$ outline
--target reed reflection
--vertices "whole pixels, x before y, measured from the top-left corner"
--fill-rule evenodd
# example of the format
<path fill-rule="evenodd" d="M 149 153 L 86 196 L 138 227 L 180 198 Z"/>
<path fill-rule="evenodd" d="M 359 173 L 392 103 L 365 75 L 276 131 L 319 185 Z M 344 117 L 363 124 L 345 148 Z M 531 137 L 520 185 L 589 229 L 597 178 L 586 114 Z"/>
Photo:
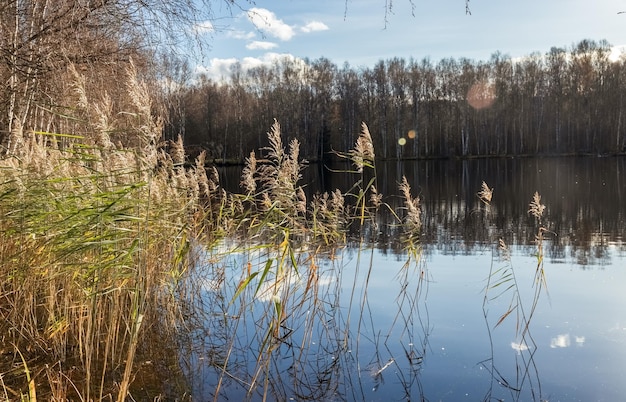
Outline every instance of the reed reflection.
<path fill-rule="evenodd" d="M 203 259 L 211 262 L 204 267 L 202 276 L 206 278 L 215 275 L 222 279 L 206 279 L 206 321 L 201 342 L 195 342 L 194 358 L 190 359 L 188 377 L 196 380 L 194 387 L 197 397 L 218 400 L 224 397 L 257 400 L 268 398 L 274 400 L 369 400 L 374 393 L 395 393 L 403 399 L 412 400 L 423 396 L 419 370 L 427 357 L 429 326 L 425 300 L 428 284 L 428 274 L 417 249 L 394 267 L 387 283 L 370 283 L 372 269 L 384 269 L 377 250 L 370 248 L 342 248 L 326 254 L 301 249 L 297 256 L 298 272 L 292 271 L 295 276 L 283 281 L 276 277 L 279 253 L 253 247 L 236 253 L 232 250 L 218 254 L 209 250 Z M 241 291 L 241 281 L 248 277 L 247 269 L 263 271 L 268 266 L 272 267 L 261 283 L 252 282 Z M 280 284 L 273 292 L 268 284 Z"/>

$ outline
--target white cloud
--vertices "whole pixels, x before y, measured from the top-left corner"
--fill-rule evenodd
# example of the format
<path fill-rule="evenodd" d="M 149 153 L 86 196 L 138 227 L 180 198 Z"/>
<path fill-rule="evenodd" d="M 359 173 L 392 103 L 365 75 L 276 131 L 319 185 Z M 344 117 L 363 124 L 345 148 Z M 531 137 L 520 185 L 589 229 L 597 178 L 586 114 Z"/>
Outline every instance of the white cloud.
<path fill-rule="evenodd" d="M 214 58 L 209 61 L 209 66 L 197 65 L 195 71 L 197 75 L 205 75 L 209 78 L 215 81 L 221 81 L 229 79 L 231 72 L 231 67 L 239 61 L 235 58 L 228 58 L 226 59 Z"/>
<path fill-rule="evenodd" d="M 214 32 L 214 26 L 211 21 L 205 21 L 195 25 L 194 29 L 196 33 L 201 34 Z"/>
<path fill-rule="evenodd" d="M 327 25 L 322 22 L 318 21 L 311 21 L 304 26 L 300 28 L 301 31 L 307 33 L 311 32 L 328 30 L 329 28 Z"/>
<path fill-rule="evenodd" d="M 288 60 L 300 67 L 301 71 L 304 72 L 306 68 L 306 63 L 301 59 L 290 54 L 286 53 L 267 52 L 260 57 L 245 57 L 240 60 L 235 58 L 229 58 L 221 59 L 217 58 L 211 59 L 207 66 L 201 65 L 197 66 L 195 72 L 199 75 L 203 74 L 208 78 L 216 82 L 224 82 L 229 80 L 234 65 L 239 64 L 242 71 L 247 71 L 262 66 L 270 67 L 281 60 Z"/>
<path fill-rule="evenodd" d="M 626 45 L 622 45 L 620 46 L 614 46 L 611 48 L 611 52 L 608 58 L 612 61 L 618 61 L 625 53 L 626 49 Z"/>
<path fill-rule="evenodd" d="M 267 50 L 272 49 L 278 46 L 276 43 L 264 41 L 253 41 L 246 45 L 247 50 L 256 50 L 260 49 L 263 50 Z"/>
<path fill-rule="evenodd" d="M 227 36 L 235 39 L 239 39 L 248 40 L 253 38 L 256 36 L 254 32 L 247 32 L 238 30 L 234 30 L 228 32 Z"/>
<path fill-rule="evenodd" d="M 284 41 L 290 40 L 295 34 L 293 27 L 285 23 L 272 12 L 266 9 L 260 8 L 251 8 L 247 13 L 248 18 L 260 31 Z"/>
<path fill-rule="evenodd" d="M 272 52 L 268 52 L 259 58 L 255 57 L 245 57 L 241 60 L 241 64 L 243 71 L 247 70 L 262 66 L 263 65 L 270 67 L 276 62 L 283 58 L 297 59 L 293 55 L 289 54 L 283 54 Z"/>
<path fill-rule="evenodd" d="M 253 57 L 245 57 L 240 61 L 242 69 L 242 70 L 246 71 L 260 66 L 264 64 L 269 65 L 270 63 L 259 58 Z"/>

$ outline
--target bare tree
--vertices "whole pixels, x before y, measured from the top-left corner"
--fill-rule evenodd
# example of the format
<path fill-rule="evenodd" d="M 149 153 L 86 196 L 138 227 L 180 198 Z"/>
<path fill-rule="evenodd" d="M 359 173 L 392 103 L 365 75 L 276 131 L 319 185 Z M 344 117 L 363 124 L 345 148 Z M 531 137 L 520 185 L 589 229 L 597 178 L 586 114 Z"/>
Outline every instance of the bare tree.
<path fill-rule="evenodd" d="M 0 66 L 0 80 L 7 84 L 0 89 L 0 138 L 17 129 L 34 125 L 32 119 L 37 108 L 49 110 L 59 107 L 67 97 L 66 85 L 67 66 L 72 64 L 89 80 L 102 85 L 110 91 L 114 91 L 116 70 L 122 69 L 132 58 L 138 66 L 154 65 L 156 55 L 166 50 L 170 51 L 185 41 L 199 39 L 197 27 L 206 27 L 212 16 L 213 7 L 220 1 L 227 7 L 238 7 L 232 0 L 175 0 L 171 1 L 151 0 L 104 0 L 94 1 L 72 0 L 0 0 L 0 57 L 4 61 Z"/>

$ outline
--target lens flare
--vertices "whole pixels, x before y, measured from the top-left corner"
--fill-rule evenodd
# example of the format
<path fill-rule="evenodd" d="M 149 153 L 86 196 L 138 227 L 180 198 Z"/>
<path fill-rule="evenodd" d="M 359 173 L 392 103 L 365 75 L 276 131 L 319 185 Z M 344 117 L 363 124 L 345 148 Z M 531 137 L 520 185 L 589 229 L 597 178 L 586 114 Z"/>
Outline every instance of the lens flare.
<path fill-rule="evenodd" d="M 467 94 L 466 99 L 469 105 L 475 109 L 478 110 L 490 107 L 492 106 L 496 98 L 494 86 L 489 83 L 485 81 L 478 81 L 470 87 Z"/>

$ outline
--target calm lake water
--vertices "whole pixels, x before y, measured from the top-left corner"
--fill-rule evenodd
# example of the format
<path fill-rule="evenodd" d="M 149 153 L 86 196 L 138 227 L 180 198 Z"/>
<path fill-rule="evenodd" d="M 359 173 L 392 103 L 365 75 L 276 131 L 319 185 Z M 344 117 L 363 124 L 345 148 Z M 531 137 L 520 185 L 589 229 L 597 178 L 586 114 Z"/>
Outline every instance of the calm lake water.
<path fill-rule="evenodd" d="M 240 246 L 230 242 L 201 254 L 201 276 L 206 327 L 196 333 L 197 344 L 186 363 L 197 400 L 262 400 L 378 401 L 409 400 L 450 401 L 512 400 L 533 401 L 618 401 L 626 394 L 626 269 L 625 222 L 626 160 L 622 158 L 545 158 L 387 163 L 377 164 L 378 188 L 392 207 L 401 206 L 401 200 L 395 196 L 401 176 L 405 175 L 422 204 L 424 226 L 418 255 L 407 253 L 398 238 L 396 226 L 382 223 L 372 242 L 355 242 L 331 253 L 317 253 L 304 249 L 294 251 L 298 271 L 291 269 L 291 258 L 282 251 Z M 310 195 L 320 189 L 348 188 L 354 182 L 345 174 L 319 174 L 317 166 L 308 166 L 303 180 Z M 538 260 L 537 223 L 527 212 L 534 192 L 538 191 L 545 206 L 543 260 Z M 476 195 L 483 180 L 494 189 L 492 204 L 487 210 Z M 236 190 L 240 169 L 228 168 L 221 171 L 223 186 Z M 252 272 L 260 273 L 232 303 L 237 288 Z M 268 285 L 257 286 L 259 277 L 266 271 Z M 538 266 L 543 268 L 543 281 L 537 281 Z M 506 251 L 497 245 L 502 238 Z"/>

